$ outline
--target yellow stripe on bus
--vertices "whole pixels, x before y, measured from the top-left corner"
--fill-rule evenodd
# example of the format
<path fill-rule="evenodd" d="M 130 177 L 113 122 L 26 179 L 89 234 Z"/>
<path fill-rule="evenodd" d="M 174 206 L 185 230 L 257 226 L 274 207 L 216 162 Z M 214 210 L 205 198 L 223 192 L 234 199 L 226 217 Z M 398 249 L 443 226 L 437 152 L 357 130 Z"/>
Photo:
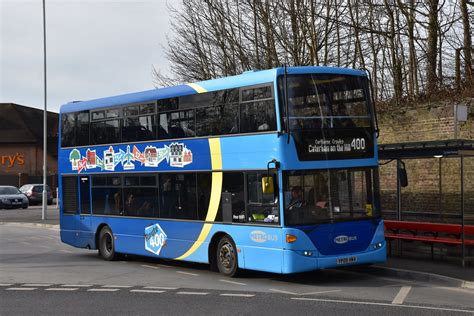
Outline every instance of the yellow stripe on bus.
<path fill-rule="evenodd" d="M 214 171 L 220 171 L 218 172 L 212 172 L 212 183 L 210 199 L 207 215 L 205 221 L 208 222 L 214 222 L 217 215 L 218 210 L 221 197 L 223 176 L 222 169 L 222 158 L 220 142 L 220 138 L 209 139 L 212 169 Z M 205 223 L 197 239 L 188 251 L 175 259 L 180 260 L 184 259 L 192 254 L 201 246 L 208 236 L 213 225 L 210 223 Z"/>
<path fill-rule="evenodd" d="M 208 91 L 199 85 L 195 83 L 188 83 L 187 85 L 194 89 L 196 92 L 201 93 L 207 92 Z"/>

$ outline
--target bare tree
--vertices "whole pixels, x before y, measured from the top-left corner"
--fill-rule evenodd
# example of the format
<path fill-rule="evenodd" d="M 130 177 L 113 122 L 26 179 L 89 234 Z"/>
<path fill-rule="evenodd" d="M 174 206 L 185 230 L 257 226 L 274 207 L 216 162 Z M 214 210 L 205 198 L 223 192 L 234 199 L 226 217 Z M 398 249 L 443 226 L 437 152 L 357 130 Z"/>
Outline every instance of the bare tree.
<path fill-rule="evenodd" d="M 172 28 L 175 34 L 167 40 L 166 55 L 171 64 L 170 76 L 164 76 L 159 66 L 152 69 L 156 86 L 202 80 L 241 73 L 249 69 L 260 69 L 277 67 L 285 63 L 291 65 L 321 65 L 366 68 L 372 71 L 376 98 L 394 101 L 398 105 L 406 98 L 413 99 L 452 86 L 456 75 L 455 70 L 456 51 L 462 56 L 464 83 L 473 82 L 472 63 L 472 15 L 469 11 L 469 0 L 350 0 L 346 1 L 328 0 L 294 0 L 282 1 L 260 0 L 184 0 L 179 10 L 172 10 Z"/>

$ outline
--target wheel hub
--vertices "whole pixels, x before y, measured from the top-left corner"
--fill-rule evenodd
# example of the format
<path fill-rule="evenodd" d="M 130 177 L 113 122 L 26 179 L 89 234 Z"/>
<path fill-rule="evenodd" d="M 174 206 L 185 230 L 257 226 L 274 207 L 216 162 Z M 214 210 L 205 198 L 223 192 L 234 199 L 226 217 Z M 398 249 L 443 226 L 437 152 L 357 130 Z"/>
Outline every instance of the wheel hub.
<path fill-rule="evenodd" d="M 220 262 L 223 267 L 227 269 L 231 269 L 233 265 L 234 259 L 234 250 L 231 244 L 225 244 L 221 247 L 219 255 L 220 261 Z"/>
<path fill-rule="evenodd" d="M 106 248 L 105 246 L 107 252 L 110 253 L 112 250 L 112 238 L 108 233 L 105 237 L 105 244 Z"/>

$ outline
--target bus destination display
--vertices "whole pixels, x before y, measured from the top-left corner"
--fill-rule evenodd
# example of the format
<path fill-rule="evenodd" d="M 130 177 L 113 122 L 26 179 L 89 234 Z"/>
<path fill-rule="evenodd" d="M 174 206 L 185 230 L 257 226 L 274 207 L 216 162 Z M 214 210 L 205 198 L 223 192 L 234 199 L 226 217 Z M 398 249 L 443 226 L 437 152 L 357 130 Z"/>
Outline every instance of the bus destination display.
<path fill-rule="evenodd" d="M 366 158 L 370 158 L 374 156 L 373 135 L 369 129 L 352 129 L 350 130 L 340 130 L 336 131 L 326 130 L 299 131 L 293 132 L 298 154 L 300 160 L 306 161 L 313 160 L 323 160 L 328 159 L 332 160 L 341 159 Z"/>

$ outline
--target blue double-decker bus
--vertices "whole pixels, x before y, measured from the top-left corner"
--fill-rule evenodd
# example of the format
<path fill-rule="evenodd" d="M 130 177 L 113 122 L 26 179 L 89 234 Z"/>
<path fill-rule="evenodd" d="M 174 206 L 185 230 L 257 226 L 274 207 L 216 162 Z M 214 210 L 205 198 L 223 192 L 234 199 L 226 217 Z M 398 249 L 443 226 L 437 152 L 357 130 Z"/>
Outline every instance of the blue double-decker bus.
<path fill-rule="evenodd" d="M 120 253 L 205 263 L 224 274 L 232 276 L 241 268 L 280 273 L 290 273 L 360 264 L 378 263 L 386 261 L 386 248 L 380 215 L 375 111 L 371 101 L 369 76 L 362 70 L 324 67 L 291 67 L 247 72 L 236 76 L 63 105 L 60 112 L 61 125 L 59 151 L 61 240 L 75 247 L 96 249 L 105 260 L 114 260 Z"/>

